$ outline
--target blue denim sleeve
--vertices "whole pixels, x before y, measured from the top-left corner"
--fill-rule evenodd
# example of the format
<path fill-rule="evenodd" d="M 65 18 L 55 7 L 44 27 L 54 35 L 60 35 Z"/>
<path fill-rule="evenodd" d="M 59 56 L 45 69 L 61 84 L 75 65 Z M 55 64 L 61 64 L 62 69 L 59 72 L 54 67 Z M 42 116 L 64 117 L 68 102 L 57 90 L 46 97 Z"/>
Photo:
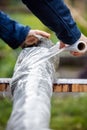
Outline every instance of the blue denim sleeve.
<path fill-rule="evenodd" d="M 57 37 L 62 41 L 65 43 L 69 44 L 73 44 L 80 38 L 81 34 L 81 33 L 72 17 L 70 11 L 66 5 L 65 4 L 63 0 L 22 0 L 33 13 L 47 26 L 56 33 Z"/>
<path fill-rule="evenodd" d="M 24 26 L 15 21 L 14 21 L 7 16 L 4 12 L 0 11 L 0 38 L 6 42 L 10 47 L 14 49 L 20 46 L 25 39 L 28 33 L 30 28 L 28 26 Z"/>

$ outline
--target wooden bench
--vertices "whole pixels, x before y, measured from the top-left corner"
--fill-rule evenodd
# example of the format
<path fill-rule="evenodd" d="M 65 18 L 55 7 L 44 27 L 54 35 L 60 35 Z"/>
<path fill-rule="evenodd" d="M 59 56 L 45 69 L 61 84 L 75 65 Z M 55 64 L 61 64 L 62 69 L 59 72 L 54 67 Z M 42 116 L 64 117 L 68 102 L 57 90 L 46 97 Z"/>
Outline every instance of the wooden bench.
<path fill-rule="evenodd" d="M 57 79 L 56 83 L 53 84 L 53 92 L 87 92 L 87 79 Z M 9 85 L 9 84 L 11 80 L 11 78 L 0 78 L 0 93 L 6 92 L 11 89 L 8 88 L 10 88 Z"/>

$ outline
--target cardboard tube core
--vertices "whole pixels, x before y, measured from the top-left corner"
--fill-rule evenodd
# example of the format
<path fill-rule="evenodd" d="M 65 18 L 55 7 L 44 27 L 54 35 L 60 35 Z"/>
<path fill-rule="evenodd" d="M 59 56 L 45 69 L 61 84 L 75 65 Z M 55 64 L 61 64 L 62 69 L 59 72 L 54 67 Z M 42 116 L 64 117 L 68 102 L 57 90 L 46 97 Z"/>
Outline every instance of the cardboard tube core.
<path fill-rule="evenodd" d="M 80 50 L 80 51 L 85 49 L 86 46 L 85 45 L 83 42 L 80 42 L 78 45 L 78 50 Z"/>

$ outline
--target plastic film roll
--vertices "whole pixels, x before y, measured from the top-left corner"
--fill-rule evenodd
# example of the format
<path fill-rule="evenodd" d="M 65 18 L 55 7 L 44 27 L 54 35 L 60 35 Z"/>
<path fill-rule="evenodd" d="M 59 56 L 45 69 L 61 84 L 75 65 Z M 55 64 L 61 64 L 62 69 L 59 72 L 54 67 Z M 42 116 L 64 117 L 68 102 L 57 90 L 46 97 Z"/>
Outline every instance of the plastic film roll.
<path fill-rule="evenodd" d="M 87 44 L 83 41 L 79 41 L 74 44 L 70 46 L 66 47 L 66 49 L 64 50 L 69 51 L 76 51 L 82 53 L 86 52 L 87 50 Z"/>

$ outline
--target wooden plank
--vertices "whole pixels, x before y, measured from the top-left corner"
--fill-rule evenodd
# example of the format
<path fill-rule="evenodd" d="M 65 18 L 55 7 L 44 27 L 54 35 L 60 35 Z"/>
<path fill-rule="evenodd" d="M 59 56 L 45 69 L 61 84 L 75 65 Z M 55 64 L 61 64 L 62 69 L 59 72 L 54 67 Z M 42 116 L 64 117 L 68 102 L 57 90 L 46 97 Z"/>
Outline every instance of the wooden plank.
<path fill-rule="evenodd" d="M 57 79 L 54 84 L 53 87 L 53 91 L 56 92 L 87 92 L 87 79 Z"/>
<path fill-rule="evenodd" d="M 56 79 L 54 83 L 59 84 L 87 84 L 87 79 L 65 79 L 61 78 L 63 79 Z"/>
<path fill-rule="evenodd" d="M 56 84 L 55 86 L 54 84 L 53 91 L 56 92 L 87 92 L 87 83 L 86 85 L 84 84 L 59 84 L 61 85 Z"/>
<path fill-rule="evenodd" d="M 56 92 L 87 92 L 87 79 L 57 79 L 53 85 L 53 91 Z M 7 89 L 9 86 L 9 84 L 11 80 L 11 78 L 0 78 L 0 92 L 7 91 L 9 90 Z"/>
<path fill-rule="evenodd" d="M 9 84 L 11 80 L 11 78 L 0 78 L 0 84 L 5 84 L 3 83 Z"/>

